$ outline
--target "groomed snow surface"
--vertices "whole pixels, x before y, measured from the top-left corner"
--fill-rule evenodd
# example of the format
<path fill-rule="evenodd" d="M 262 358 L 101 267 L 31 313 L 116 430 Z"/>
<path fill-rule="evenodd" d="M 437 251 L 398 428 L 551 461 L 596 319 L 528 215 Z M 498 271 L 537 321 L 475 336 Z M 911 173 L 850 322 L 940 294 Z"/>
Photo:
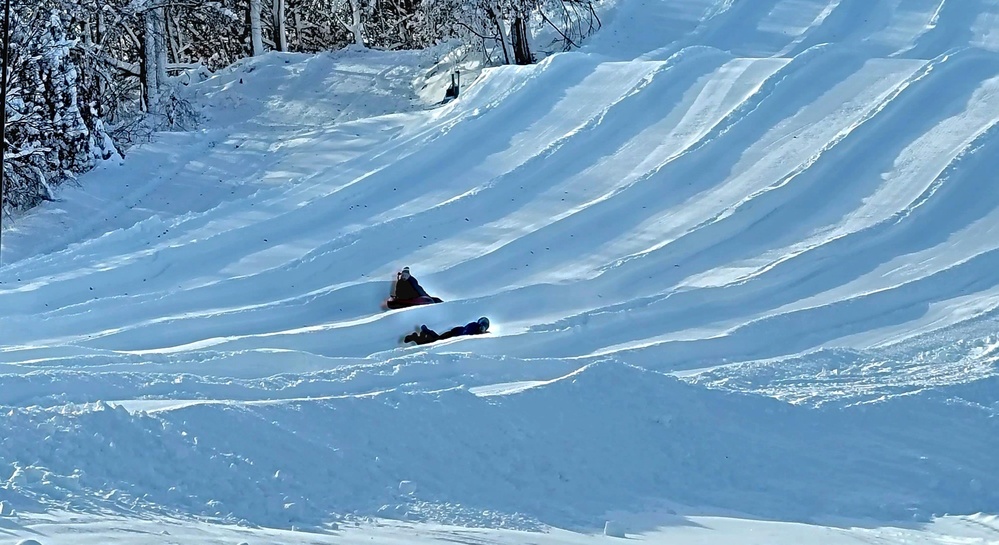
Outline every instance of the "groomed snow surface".
<path fill-rule="evenodd" d="M 535 66 L 494 68 L 468 78 L 459 100 L 438 107 L 447 72 L 428 78 L 434 59 L 425 53 L 350 50 L 311 56 L 274 53 L 244 62 L 189 89 L 204 115 L 203 131 L 166 134 L 62 188 L 59 199 L 4 224 L 0 305 L 0 543 L 340 543 L 447 543 L 569 545 L 618 542 L 621 536 L 659 543 L 999 543 L 999 106 L 999 0 L 622 0 L 605 11 L 605 27 L 579 51 L 549 56 Z M 443 304 L 396 311 L 379 309 L 396 269 L 406 265 Z M 495 324 L 489 335 L 403 347 L 401 337 L 421 323 L 440 330 L 484 316 Z"/>

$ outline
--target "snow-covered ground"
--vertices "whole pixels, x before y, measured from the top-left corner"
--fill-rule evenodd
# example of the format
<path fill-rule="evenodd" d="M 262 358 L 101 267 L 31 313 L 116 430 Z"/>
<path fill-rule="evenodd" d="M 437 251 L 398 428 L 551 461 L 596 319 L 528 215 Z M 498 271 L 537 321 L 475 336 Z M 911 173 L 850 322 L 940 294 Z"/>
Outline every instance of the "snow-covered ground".
<path fill-rule="evenodd" d="M 58 512 L 40 516 L 25 517 L 26 526 L 18 526 L 0 518 L 0 539 L 22 544 L 27 539 L 50 545 L 95 545 L 118 544 L 137 545 L 186 544 L 351 545 L 436 545 L 440 544 L 493 545 L 612 545 L 622 543 L 622 538 L 599 535 L 586 535 L 559 529 L 550 529 L 543 533 L 512 530 L 474 528 L 387 520 L 337 523 L 311 530 L 250 528 L 168 518 L 146 519 L 127 518 L 115 515 L 95 516 Z M 654 543 L 696 545 L 799 545 L 803 543 L 819 543 L 823 545 L 841 545 L 901 543 L 925 545 L 951 545 L 955 543 L 988 544 L 994 542 L 999 522 L 996 517 L 979 515 L 943 518 L 918 528 L 912 525 L 879 526 L 867 525 L 852 526 L 833 523 L 823 526 L 716 516 L 681 517 L 673 515 L 644 518 L 656 526 L 638 535 L 627 535 L 627 539 Z M 24 538 L 5 538 L 6 534 L 28 536 Z"/>
<path fill-rule="evenodd" d="M 441 80 L 427 80 L 429 54 L 349 50 L 317 55 L 275 54 L 248 60 L 190 89 L 206 119 L 200 132 L 167 134 L 61 189 L 59 199 L 4 225 L 0 309 L 0 543 L 29 539 L 50 543 L 603 543 L 605 522 L 634 538 L 663 543 L 997 543 L 999 535 L 999 183 L 999 1 L 995 0 L 620 0 L 583 50 L 548 57 L 536 66 L 488 69 L 466 83 L 459 100 L 440 107 Z M 388 312 L 379 308 L 396 270 L 405 264 L 443 304 Z M 493 321 L 491 334 L 418 347 L 399 344 L 413 326 L 448 327 L 487 315 Z"/>
<path fill-rule="evenodd" d="M 94 516 L 63 512 L 23 518 L 25 525 L 11 524 L 0 518 L 0 542 L 21 543 L 30 540 L 47 545 L 96 545 L 119 544 L 135 545 L 188 544 L 250 545 L 257 544 L 280 545 L 438 545 L 442 544 L 489 545 L 615 545 L 623 542 L 622 538 L 599 535 L 586 535 L 554 528 L 542 533 L 513 530 L 475 528 L 388 520 L 336 523 L 310 530 L 237 527 L 170 518 L 140 519 L 114 515 Z M 664 516 L 642 518 L 649 529 L 638 535 L 627 534 L 628 540 L 662 544 L 707 545 L 799 545 L 805 543 L 840 545 L 904 543 L 917 545 L 994 544 L 999 525 L 997 517 L 980 515 L 941 518 L 926 526 L 902 525 L 845 525 L 833 523 L 824 526 L 715 516 Z"/>

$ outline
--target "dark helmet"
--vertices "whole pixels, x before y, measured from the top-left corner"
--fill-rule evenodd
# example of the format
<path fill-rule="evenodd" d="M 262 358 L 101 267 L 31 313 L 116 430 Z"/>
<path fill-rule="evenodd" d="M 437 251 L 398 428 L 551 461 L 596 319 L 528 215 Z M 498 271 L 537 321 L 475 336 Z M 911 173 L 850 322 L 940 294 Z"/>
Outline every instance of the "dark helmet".
<path fill-rule="evenodd" d="M 481 327 L 483 331 L 485 331 L 489 329 L 490 323 L 487 317 L 480 317 L 477 321 L 477 322 Z"/>

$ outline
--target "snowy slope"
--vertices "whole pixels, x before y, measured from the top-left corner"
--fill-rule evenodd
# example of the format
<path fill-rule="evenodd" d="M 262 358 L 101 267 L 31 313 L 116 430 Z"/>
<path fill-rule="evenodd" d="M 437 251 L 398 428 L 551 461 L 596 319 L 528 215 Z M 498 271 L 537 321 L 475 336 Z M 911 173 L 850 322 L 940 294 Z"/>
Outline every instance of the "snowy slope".
<path fill-rule="evenodd" d="M 550 56 L 536 66 L 484 70 L 451 105 L 431 107 L 420 87 L 429 62 L 418 53 L 341 52 L 314 56 L 273 54 L 247 61 L 193 88 L 207 118 L 202 132 L 162 135 L 118 164 L 106 164 L 5 230 L 0 285 L 0 467 L 0 496 L 21 510 L 189 516 L 280 527 L 317 525 L 346 516 L 369 516 L 510 528 L 600 528 L 610 511 L 639 512 L 669 504 L 675 516 L 734 512 L 783 521 L 815 521 L 831 516 L 910 521 L 999 510 L 999 355 L 999 186 L 990 180 L 999 165 L 999 2 L 988 0 L 620 0 L 601 31 L 580 51 Z M 385 313 L 379 307 L 395 270 L 405 264 L 444 304 Z M 490 335 L 406 348 L 398 340 L 418 323 L 447 328 L 485 314 L 495 323 Z"/>

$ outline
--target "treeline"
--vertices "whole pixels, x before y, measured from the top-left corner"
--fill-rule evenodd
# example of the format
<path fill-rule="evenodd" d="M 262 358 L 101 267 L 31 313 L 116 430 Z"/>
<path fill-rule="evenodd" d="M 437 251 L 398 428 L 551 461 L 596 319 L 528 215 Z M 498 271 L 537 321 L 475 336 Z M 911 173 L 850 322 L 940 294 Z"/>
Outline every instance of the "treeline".
<path fill-rule="evenodd" d="M 7 71 L 3 210 L 27 208 L 52 197 L 52 187 L 119 153 L 161 127 L 182 128 L 192 120 L 192 110 L 175 88 L 195 75 L 209 73 L 245 57 L 270 51 L 318 52 L 352 45 L 380 49 L 418 49 L 446 42 L 474 53 L 488 64 L 529 63 L 536 59 L 531 32 L 546 29 L 553 39 L 543 47 L 568 50 L 600 25 L 590 0 L 11 0 L 9 58 L 2 60 Z"/>

